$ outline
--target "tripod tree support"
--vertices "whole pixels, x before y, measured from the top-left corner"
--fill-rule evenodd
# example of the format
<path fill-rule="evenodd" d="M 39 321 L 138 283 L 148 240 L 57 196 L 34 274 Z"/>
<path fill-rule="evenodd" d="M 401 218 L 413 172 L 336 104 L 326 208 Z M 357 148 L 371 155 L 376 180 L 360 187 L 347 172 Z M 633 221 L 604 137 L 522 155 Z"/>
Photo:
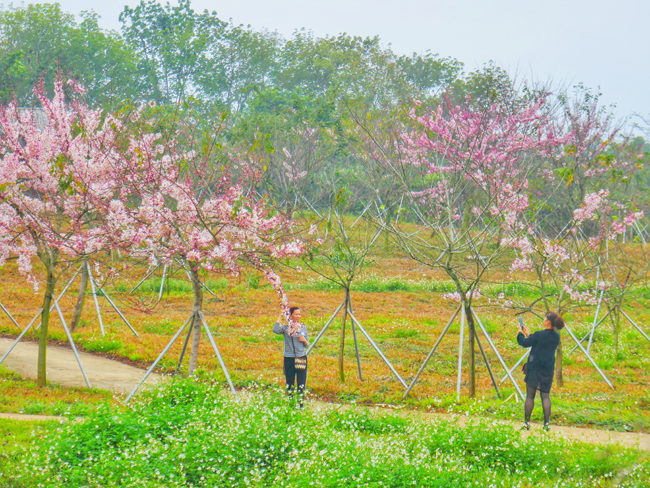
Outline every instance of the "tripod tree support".
<path fill-rule="evenodd" d="M 582 344 L 588 337 L 593 336 L 593 331 L 600 326 L 607 317 L 609 317 L 610 313 L 608 312 L 593 326 L 588 333 L 584 335 L 582 339 L 580 339 L 579 344 Z M 578 344 L 577 344 L 566 354 L 568 355 L 572 353 L 578 348 Z"/>
<path fill-rule="evenodd" d="M 509 371 L 512 374 L 515 370 L 521 363 L 530 353 L 530 349 L 529 347 L 526 351 Z M 508 380 L 508 375 L 507 373 L 501 378 L 500 383 L 501 385 L 507 378 Z"/>
<path fill-rule="evenodd" d="M 59 306 L 58 301 L 55 301 L 54 304 L 63 327 L 72 349 L 81 371 L 88 388 L 93 388 L 83 366 L 75 344 L 71 334 L 68 328 L 64 317 Z"/>
<path fill-rule="evenodd" d="M 457 378 L 457 399 L 460 399 L 460 389 L 462 374 L 462 348 L 464 336 L 465 310 L 464 301 L 460 306 L 456 309 L 420 368 L 402 398 L 404 399 L 411 391 L 444 337 L 460 312 L 461 314 L 461 324 L 459 346 L 458 373 Z M 498 398 L 501 398 L 500 391 L 493 372 L 478 334 L 476 334 L 475 338 L 496 392 Z M 472 309 L 473 314 L 490 345 L 497 355 L 503 365 L 505 365 L 494 345 L 483 327 L 477 315 Z M 523 398 L 523 394 L 505 366 L 504 367 L 507 373 L 506 378 L 510 377 L 518 392 Z"/>
<path fill-rule="evenodd" d="M 460 395 L 462 375 L 463 348 L 464 338 L 465 309 L 465 303 L 461 301 L 461 318 L 459 338 L 458 368 L 457 377 L 457 401 L 461 400 L 460 399 Z"/>
<path fill-rule="evenodd" d="M 525 398 L 519 386 L 513 377 L 501 355 L 488 334 L 476 312 L 472 308 L 472 312 L 480 328 L 493 351 L 496 355 L 503 368 L 506 372 L 508 376 L 518 393 L 522 400 Z"/>
<path fill-rule="evenodd" d="M 102 335 L 103 336 L 105 335 L 104 326 L 98 300 L 97 292 L 94 279 L 92 278 L 89 264 L 87 264 L 88 270 L 89 281 L 91 285 L 91 289 L 96 310 L 99 322 Z"/>
<path fill-rule="evenodd" d="M 364 336 L 386 364 L 387 364 L 391 371 L 402 385 L 406 388 L 408 386 L 403 379 L 397 372 L 389 361 L 356 318 L 352 311 L 351 302 L 347 296 L 330 317 L 318 334 L 305 353 L 308 355 L 324 334 L 341 310 L 345 307 L 345 310 L 350 317 L 355 345 L 357 364 L 360 380 L 363 381 L 362 373 L 361 369 L 359 352 L 355 326 L 359 329 Z"/>
<path fill-rule="evenodd" d="M 360 381 L 363 381 L 361 366 L 360 361 L 360 357 L 358 343 L 356 334 L 356 330 L 354 321 L 351 321 L 351 328 L 352 330 L 355 347 L 356 359 L 357 360 L 358 372 Z M 352 308 L 350 302 L 348 298 L 349 309 L 350 307 L 350 312 L 351 314 Z"/>
<path fill-rule="evenodd" d="M 427 365 L 442 340 L 455 319 L 460 311 L 460 307 L 458 307 L 454 313 L 446 326 L 437 340 L 435 344 L 427 356 L 411 383 L 408 387 L 402 398 L 403 400 L 408 395 L 419 378 L 419 377 Z"/>
<path fill-rule="evenodd" d="M 480 351 L 491 379 L 492 383 L 494 387 L 498 398 L 500 399 L 501 397 L 499 389 L 492 370 L 484 350 L 477 333 L 475 337 Z"/>
<path fill-rule="evenodd" d="M 19 343 L 23 336 L 27 333 L 34 323 L 40 316 L 42 311 L 42 307 L 35 317 L 34 317 L 28 325 L 19 335 L 15 340 L 10 347 L 0 359 L 0 365 L 2 363 L 15 347 Z"/>
<path fill-rule="evenodd" d="M 626 312 L 621 309 L 620 310 L 620 311 L 629 322 L 650 342 L 650 338 L 627 314 Z"/>
<path fill-rule="evenodd" d="M 339 312 L 345 305 L 345 301 L 343 301 L 329 319 L 307 350 L 305 355 L 308 355 L 323 335 L 335 318 Z"/>
<path fill-rule="evenodd" d="M 199 309 L 198 313 L 210 342 L 217 358 L 231 390 L 235 394 L 236 392 L 226 367 L 219 352 L 212 335 L 207 323 L 202 312 Z"/>
<path fill-rule="evenodd" d="M 398 380 L 405 388 L 409 387 L 403 379 L 395 369 L 379 348 L 371 338 L 355 317 L 350 309 L 347 310 L 353 322 L 355 322 L 357 326 L 362 333 L 387 365 Z"/>
<path fill-rule="evenodd" d="M 55 304 L 61 299 L 62 299 L 65 294 L 75 279 L 81 271 L 81 266 L 74 274 L 68 282 L 61 293 L 60 293 L 58 297 L 52 297 L 52 301 L 54 302 L 50 307 L 49 312 L 51 313 L 55 308 Z M 39 316 L 41 316 L 43 309 L 41 308 L 35 317 L 37 320 Z M 36 330 L 40 329 L 41 323 L 36 326 Z"/>
<path fill-rule="evenodd" d="M 2 303 L 0 303 L 0 307 L 3 311 L 8 317 L 16 326 L 20 328 L 20 326 L 11 314 L 5 307 Z"/>
<path fill-rule="evenodd" d="M 191 320 L 193 319 L 194 313 L 191 313 L 187 320 L 183 324 L 178 330 L 164 349 L 147 371 L 131 392 L 126 398 L 125 403 L 128 403 L 132 397 L 162 359 Z"/>
<path fill-rule="evenodd" d="M 593 359 L 578 340 L 567 325 L 565 323 L 565 327 L 564 327 L 574 340 L 578 346 L 582 351 L 598 372 L 603 378 L 610 388 L 614 389 L 612 384 Z"/>
<path fill-rule="evenodd" d="M 152 274 L 160 267 L 160 264 L 159 264 L 155 266 L 156 267 L 150 266 L 147 271 L 147 272 L 144 277 L 129 293 L 129 295 L 130 295 L 136 291 L 146 280 Z"/>
<path fill-rule="evenodd" d="M 178 330 L 164 349 L 137 384 L 125 400 L 125 403 L 128 403 L 158 364 L 167 353 L 186 327 L 189 325 L 189 331 L 192 332 L 192 325 L 195 315 L 197 315 L 202 324 L 217 358 L 228 383 L 232 393 L 236 393 L 236 391 L 215 342 L 208 325 L 204 318 L 203 314 L 200 310 L 192 313 Z M 191 334 L 188 333 L 184 344 L 176 371 L 179 371 L 181 362 L 185 353 L 189 339 Z"/>
<path fill-rule="evenodd" d="M 598 318 L 599 313 L 602 302 L 604 292 L 604 288 L 601 292 L 596 311 L 594 319 L 594 323 L 591 329 L 588 344 L 586 349 L 588 353 L 589 351 L 592 343 L 594 331 L 595 331 L 596 325 Z M 611 318 L 611 313 L 609 310 L 607 315 L 610 315 L 610 320 Z"/>
<path fill-rule="evenodd" d="M 186 352 L 189 341 L 192 334 L 192 327 L 189 327 L 188 330 L 181 352 L 175 373 L 173 374 L 178 375 L 179 372 L 181 367 L 184 356 Z"/>
<path fill-rule="evenodd" d="M 163 269 L 163 273 L 162 277 L 161 282 L 158 299 L 158 303 L 162 299 L 162 295 L 163 293 L 165 280 L 168 266 L 165 264 Z"/>
<path fill-rule="evenodd" d="M 116 312 L 130 329 L 137 338 L 139 335 L 129 322 L 122 312 L 118 308 L 104 289 L 100 289 L 103 295 Z M 88 267 L 89 278 L 92 283 L 99 288 L 91 272 L 90 267 Z M 102 325 L 102 335 L 103 333 L 103 324 L 100 317 L 100 325 Z M 100 316 L 99 312 L 99 308 L 97 308 L 98 312 L 98 316 Z M 93 288 L 94 291 L 94 285 Z"/>
<path fill-rule="evenodd" d="M 0 365 L 12 351 L 37 320 L 41 317 L 43 309 L 42 306 L 37 313 L 32 319 L 29 323 L 22 331 L 9 348 L 5 353 L 0 360 Z M 55 306 L 58 302 L 64 295 L 80 271 L 79 269 L 69 281 L 62 292 L 58 297 L 53 297 L 53 303 L 50 308 L 50 312 L 54 311 Z M 40 321 L 39 324 L 35 329 L 38 330 L 40 327 Z"/>

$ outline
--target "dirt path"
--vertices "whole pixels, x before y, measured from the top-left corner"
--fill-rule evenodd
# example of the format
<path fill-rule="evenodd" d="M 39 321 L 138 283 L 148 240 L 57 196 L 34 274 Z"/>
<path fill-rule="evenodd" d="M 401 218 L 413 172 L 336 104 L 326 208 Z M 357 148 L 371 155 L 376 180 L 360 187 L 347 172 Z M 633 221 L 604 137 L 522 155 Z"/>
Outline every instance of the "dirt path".
<path fill-rule="evenodd" d="M 84 368 L 93 387 L 109 390 L 118 393 L 127 393 L 131 391 L 144 374 L 144 370 L 109 359 L 86 353 L 79 353 Z M 87 387 L 76 359 L 71 349 L 62 347 L 48 346 L 47 351 L 47 367 L 48 381 L 70 387 Z M 5 360 L 3 365 L 23 376 L 36 379 L 38 346 L 36 343 L 20 342 Z M 0 338 L 0 358 L 7 351 L 14 340 Z M 147 378 L 146 384 L 151 384 L 156 381 L 160 380 L 161 376 L 154 373 Z"/>
<path fill-rule="evenodd" d="M 27 421 L 58 421 L 62 422 L 67 420 L 65 417 L 58 416 L 42 415 L 19 414 L 17 413 L 0 413 L 0 419 L 18 420 Z"/>
<path fill-rule="evenodd" d="M 105 389 L 119 393 L 130 392 L 143 375 L 144 370 L 112 360 L 86 353 L 80 353 L 81 360 L 93 387 Z M 553 426 L 551 435 L 573 440 L 595 444 L 617 444 L 640 449 L 650 452 L 650 434 L 628 433 L 562 426 Z M 67 386 L 80 387 L 86 386 L 75 357 L 71 349 L 60 347 L 48 346 L 47 364 L 49 381 Z M 3 364 L 21 375 L 36 378 L 37 343 L 20 343 L 5 360 Z M 395 415 L 421 419 L 434 418 L 457 419 L 462 426 L 471 420 L 467 417 L 415 411 L 400 408 L 396 409 L 375 407 L 383 412 L 389 412 Z M 6 418 L 18 420 L 62 420 L 60 417 L 6 413 L 0 414 L 0 418 Z M 0 339 L 0 358 L 12 343 L 12 339 Z M 318 409 L 332 409 L 335 405 L 323 402 L 310 402 L 312 407 Z M 150 384 L 161 379 L 161 375 L 151 374 L 145 384 Z M 519 426 L 520 424 L 507 421 L 496 421 L 503 424 Z M 541 426 L 532 424 L 532 432 L 541 430 Z M 336 407 L 348 408 L 348 405 L 336 405 Z"/>
<path fill-rule="evenodd" d="M 650 452 L 650 434 L 611 431 L 594 429 L 552 425 L 550 435 L 569 440 L 601 445 L 618 444 L 628 447 L 640 449 Z M 426 418 L 428 417 L 445 418 L 449 420 L 457 419 L 460 425 L 464 425 L 470 422 L 470 418 L 465 416 L 454 416 L 445 414 L 400 410 L 398 414 L 413 418 Z M 494 420 L 501 424 L 514 426 L 516 428 L 520 428 L 523 422 L 515 422 L 503 420 Z M 531 432 L 542 432 L 543 428 L 541 424 L 531 423 Z M 529 433 L 523 432 L 524 436 Z"/>
<path fill-rule="evenodd" d="M 550 435 L 569 440 L 601 445 L 618 444 L 627 447 L 639 449 L 650 452 L 650 434 L 608 431 L 604 430 L 552 425 Z M 377 406 L 370 409 L 384 413 L 406 418 L 422 420 L 444 419 L 450 421 L 457 421 L 461 427 L 471 422 L 468 416 L 446 414 L 435 412 L 426 412 L 411 410 L 401 407 L 393 408 Z M 350 405 L 335 404 L 324 402 L 316 401 L 310 403 L 317 409 L 330 409 L 334 407 L 345 409 L 350 408 Z M 520 428 L 523 423 L 504 420 L 499 420 L 486 417 L 479 417 L 483 420 Z M 543 431 L 542 424 L 531 423 L 531 433 L 539 433 Z M 527 432 L 522 432 L 524 436 L 531 435 Z"/>

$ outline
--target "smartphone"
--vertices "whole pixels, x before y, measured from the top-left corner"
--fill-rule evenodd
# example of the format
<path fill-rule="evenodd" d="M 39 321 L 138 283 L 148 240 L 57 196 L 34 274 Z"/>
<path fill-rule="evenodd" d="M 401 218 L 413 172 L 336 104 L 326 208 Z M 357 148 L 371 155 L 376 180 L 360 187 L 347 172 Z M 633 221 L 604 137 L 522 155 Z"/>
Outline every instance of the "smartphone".
<path fill-rule="evenodd" d="M 519 326 L 522 330 L 523 332 L 523 325 L 524 327 L 523 320 L 523 319 L 520 315 L 519 320 Z"/>

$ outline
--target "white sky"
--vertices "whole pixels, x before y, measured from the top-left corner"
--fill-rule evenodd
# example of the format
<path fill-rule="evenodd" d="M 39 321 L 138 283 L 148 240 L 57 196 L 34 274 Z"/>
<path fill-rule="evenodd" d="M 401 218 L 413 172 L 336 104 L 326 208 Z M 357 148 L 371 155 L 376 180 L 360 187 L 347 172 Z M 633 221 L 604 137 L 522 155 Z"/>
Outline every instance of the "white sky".
<path fill-rule="evenodd" d="M 407 54 L 429 50 L 444 57 L 451 56 L 463 62 L 469 71 L 491 60 L 511 72 L 518 72 L 521 78 L 550 79 L 567 85 L 581 82 L 594 89 L 600 85 L 604 103 L 617 105 L 615 111 L 621 118 L 635 113 L 650 115 L 650 2 L 646 0 L 548 0 L 542 1 L 514 0 L 330 0 L 317 2 L 310 0 L 193 0 L 192 5 L 196 11 L 215 10 L 221 19 L 278 32 L 288 38 L 295 29 L 304 27 L 319 36 L 345 33 L 363 36 L 379 36 L 385 44 L 390 43 L 396 52 Z M 83 10 L 94 9 L 102 18 L 100 22 L 103 27 L 119 30 L 118 16 L 125 3 L 133 6 L 140 2 L 132 0 L 103 1 L 59 0 L 64 10 L 76 14 Z"/>

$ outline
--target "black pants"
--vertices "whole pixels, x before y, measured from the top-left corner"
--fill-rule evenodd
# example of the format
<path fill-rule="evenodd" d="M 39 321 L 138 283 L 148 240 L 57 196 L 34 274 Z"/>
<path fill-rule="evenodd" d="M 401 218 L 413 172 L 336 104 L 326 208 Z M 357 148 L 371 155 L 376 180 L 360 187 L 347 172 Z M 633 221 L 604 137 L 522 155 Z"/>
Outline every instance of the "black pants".
<path fill-rule="evenodd" d="M 303 370 L 297 370 L 295 367 L 295 358 L 291 357 L 284 357 L 284 372 L 287 386 L 287 390 L 291 393 L 294 387 L 294 383 L 297 381 L 297 388 L 299 393 L 304 393 L 307 376 L 307 367 Z M 306 356 L 304 360 L 307 360 Z"/>

